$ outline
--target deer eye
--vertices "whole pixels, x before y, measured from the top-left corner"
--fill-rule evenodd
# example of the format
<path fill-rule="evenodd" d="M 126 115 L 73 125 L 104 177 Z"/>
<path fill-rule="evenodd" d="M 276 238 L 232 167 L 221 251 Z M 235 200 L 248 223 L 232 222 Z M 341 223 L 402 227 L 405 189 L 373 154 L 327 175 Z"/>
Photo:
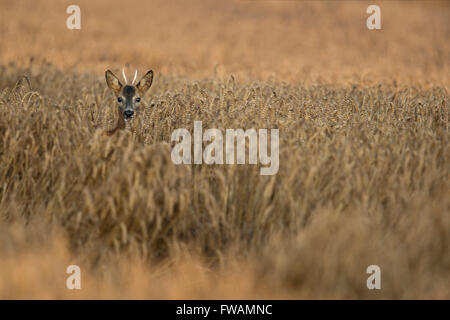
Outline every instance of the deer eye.
<path fill-rule="evenodd" d="M 122 97 L 118 97 L 117 100 L 120 104 L 123 100 Z"/>
<path fill-rule="evenodd" d="M 141 100 L 141 99 L 142 98 L 138 97 L 134 100 L 139 103 Z"/>

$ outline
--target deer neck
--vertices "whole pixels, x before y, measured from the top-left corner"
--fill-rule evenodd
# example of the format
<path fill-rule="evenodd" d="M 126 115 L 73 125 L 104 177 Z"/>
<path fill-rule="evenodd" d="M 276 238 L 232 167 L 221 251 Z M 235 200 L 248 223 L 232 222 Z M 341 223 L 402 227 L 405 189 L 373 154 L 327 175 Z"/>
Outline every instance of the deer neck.
<path fill-rule="evenodd" d="M 112 135 L 117 132 L 117 131 L 126 129 L 127 126 L 123 117 L 123 116 L 119 110 L 118 115 L 118 120 L 115 128 L 107 132 L 107 135 Z"/>

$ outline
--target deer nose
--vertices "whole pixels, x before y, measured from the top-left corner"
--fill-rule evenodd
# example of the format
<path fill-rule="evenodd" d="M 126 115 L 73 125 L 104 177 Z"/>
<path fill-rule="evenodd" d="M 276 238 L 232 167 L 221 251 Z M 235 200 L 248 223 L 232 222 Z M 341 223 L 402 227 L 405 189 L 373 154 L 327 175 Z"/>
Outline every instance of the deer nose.
<path fill-rule="evenodd" d="M 134 115 L 134 111 L 132 110 L 126 110 L 125 112 L 124 110 L 124 115 L 126 118 L 130 118 Z"/>

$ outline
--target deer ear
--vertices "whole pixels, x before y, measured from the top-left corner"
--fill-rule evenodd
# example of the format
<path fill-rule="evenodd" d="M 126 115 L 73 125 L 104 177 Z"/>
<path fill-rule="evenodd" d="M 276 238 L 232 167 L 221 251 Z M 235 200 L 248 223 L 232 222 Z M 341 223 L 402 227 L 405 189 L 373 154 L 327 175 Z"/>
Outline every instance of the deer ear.
<path fill-rule="evenodd" d="M 150 70 L 143 76 L 136 86 L 142 93 L 144 93 L 151 87 L 153 79 L 153 72 L 154 71 Z"/>
<path fill-rule="evenodd" d="M 116 94 L 119 94 L 122 87 L 122 85 L 117 77 L 109 70 L 108 70 L 105 72 L 105 76 L 108 87 L 113 90 Z"/>

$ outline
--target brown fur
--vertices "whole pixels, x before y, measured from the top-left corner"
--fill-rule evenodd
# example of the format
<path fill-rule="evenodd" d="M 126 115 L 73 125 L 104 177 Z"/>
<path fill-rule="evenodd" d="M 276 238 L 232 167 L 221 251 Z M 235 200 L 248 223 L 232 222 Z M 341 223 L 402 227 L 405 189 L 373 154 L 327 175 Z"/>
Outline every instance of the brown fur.
<path fill-rule="evenodd" d="M 123 116 L 120 111 L 119 109 L 118 111 L 118 119 L 117 124 L 115 128 L 106 132 L 107 136 L 111 136 L 116 133 L 116 132 L 120 130 L 124 130 L 125 128 L 125 122 Z"/>

